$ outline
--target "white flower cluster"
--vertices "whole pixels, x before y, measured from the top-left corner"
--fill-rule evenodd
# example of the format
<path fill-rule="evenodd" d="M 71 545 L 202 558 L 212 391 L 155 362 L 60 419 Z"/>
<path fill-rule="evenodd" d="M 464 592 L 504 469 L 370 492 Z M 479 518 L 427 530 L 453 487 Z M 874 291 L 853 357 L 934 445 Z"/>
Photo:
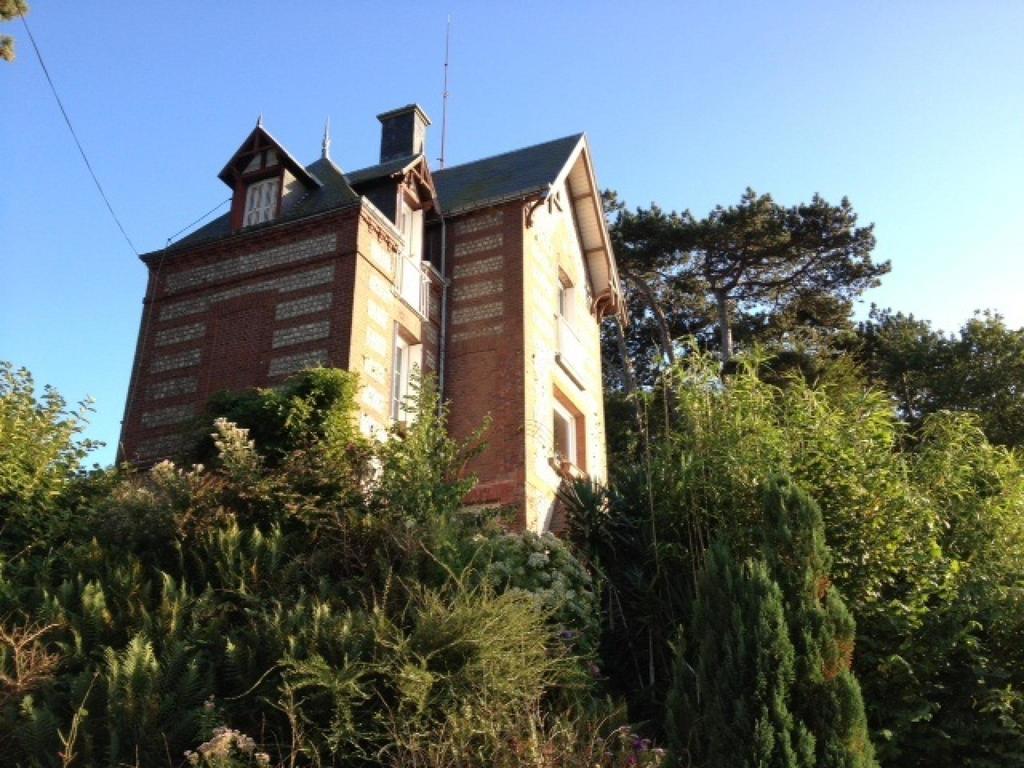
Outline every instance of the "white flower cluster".
<path fill-rule="evenodd" d="M 229 761 L 236 756 L 241 756 L 249 764 L 248 757 L 260 768 L 268 767 L 271 759 L 267 753 L 255 751 L 256 743 L 251 737 L 239 731 L 223 726 L 215 727 L 210 739 L 197 747 L 195 751 L 187 750 L 184 755 L 189 764 L 194 766 L 207 765 L 233 765 Z"/>
<path fill-rule="evenodd" d="M 496 588 L 528 593 L 567 630 L 563 635 L 576 637 L 580 630 L 595 637 L 598 627 L 598 611 L 594 587 L 589 573 L 572 555 L 567 547 L 551 533 L 540 535 L 530 532 L 500 535 L 486 543 L 489 560 L 485 569 L 486 578 Z"/>

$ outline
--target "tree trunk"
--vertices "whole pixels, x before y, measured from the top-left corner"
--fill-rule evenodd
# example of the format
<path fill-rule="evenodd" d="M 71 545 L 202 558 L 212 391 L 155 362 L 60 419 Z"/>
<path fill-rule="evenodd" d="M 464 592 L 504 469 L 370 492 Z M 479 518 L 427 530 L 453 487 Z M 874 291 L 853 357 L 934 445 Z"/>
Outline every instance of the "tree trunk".
<path fill-rule="evenodd" d="M 623 385 L 627 396 L 632 396 L 636 391 L 637 385 L 631 361 L 625 339 L 624 331 L 621 319 L 616 316 L 614 324 L 617 346 L 620 357 L 622 368 Z"/>
<path fill-rule="evenodd" d="M 714 292 L 717 307 L 718 323 L 721 349 L 720 352 L 720 358 L 723 363 L 728 362 L 731 358 L 733 353 L 732 336 L 728 308 L 728 298 L 724 290 L 718 290 Z"/>
<path fill-rule="evenodd" d="M 644 296 L 652 310 L 657 322 L 658 329 L 663 358 L 672 365 L 675 361 L 675 356 L 667 320 L 653 291 L 643 278 L 636 275 L 630 276 Z"/>

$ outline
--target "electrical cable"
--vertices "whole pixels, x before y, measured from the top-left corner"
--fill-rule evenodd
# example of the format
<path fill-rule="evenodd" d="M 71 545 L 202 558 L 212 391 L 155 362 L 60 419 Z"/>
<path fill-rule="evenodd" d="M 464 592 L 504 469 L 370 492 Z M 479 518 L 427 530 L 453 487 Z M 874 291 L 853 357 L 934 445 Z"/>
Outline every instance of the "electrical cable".
<path fill-rule="evenodd" d="M 228 197 L 197 219 L 176 232 L 167 238 L 167 243 L 170 244 L 176 237 L 204 220 L 218 210 L 227 203 L 232 201 L 232 197 Z"/>
<path fill-rule="evenodd" d="M 48 83 L 71 134 L 86 166 L 107 208 L 124 238 L 135 255 L 139 255 L 138 251 L 131 240 L 116 214 L 87 156 L 71 122 L 67 112 L 58 94 L 53 81 L 46 66 L 38 45 L 28 25 L 23 13 L 19 12 L 22 21 Z"/>

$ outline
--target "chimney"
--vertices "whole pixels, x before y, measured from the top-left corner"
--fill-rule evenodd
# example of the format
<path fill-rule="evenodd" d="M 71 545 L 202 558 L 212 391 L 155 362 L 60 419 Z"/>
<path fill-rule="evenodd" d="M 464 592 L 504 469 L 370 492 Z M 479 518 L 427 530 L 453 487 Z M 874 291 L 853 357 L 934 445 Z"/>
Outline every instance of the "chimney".
<path fill-rule="evenodd" d="M 430 119 L 418 105 L 412 104 L 377 115 L 382 125 L 380 163 L 425 153 L 426 129 L 431 123 Z"/>

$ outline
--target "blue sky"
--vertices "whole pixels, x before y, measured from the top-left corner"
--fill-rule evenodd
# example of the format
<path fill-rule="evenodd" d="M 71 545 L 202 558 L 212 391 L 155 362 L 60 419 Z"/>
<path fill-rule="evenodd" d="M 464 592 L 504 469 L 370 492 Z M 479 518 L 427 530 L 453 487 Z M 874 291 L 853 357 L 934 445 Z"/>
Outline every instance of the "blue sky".
<path fill-rule="evenodd" d="M 627 203 L 706 212 L 716 204 L 736 202 L 746 185 L 791 205 L 819 192 L 831 201 L 847 195 L 864 222 L 876 223 L 876 258 L 892 260 L 893 272 L 865 300 L 907 311 L 952 331 L 980 307 L 998 310 L 1016 327 L 1024 324 L 1024 54 L 1024 2 L 555 3 L 169 2 L 58 3 L 36 0 L 28 20 L 89 158 L 125 228 L 140 252 L 161 248 L 167 237 L 226 198 L 229 191 L 215 176 L 263 112 L 266 127 L 304 162 L 317 158 L 324 118 L 332 117 L 333 157 L 347 170 L 374 162 L 379 147 L 378 113 L 416 100 L 432 115 L 431 155 L 439 153 L 445 17 L 452 14 L 448 155 L 449 165 L 584 130 L 590 135 L 600 184 L 617 189 Z M 146 274 L 108 214 L 60 116 L 23 28 L 18 21 L 0 26 L 18 39 L 19 60 L 0 66 L 0 154 L 5 183 L 0 194 L 0 357 L 25 367 L 73 401 L 90 395 L 97 401 L 89 435 L 109 443 L 94 459 L 112 462 L 136 338 Z"/>

